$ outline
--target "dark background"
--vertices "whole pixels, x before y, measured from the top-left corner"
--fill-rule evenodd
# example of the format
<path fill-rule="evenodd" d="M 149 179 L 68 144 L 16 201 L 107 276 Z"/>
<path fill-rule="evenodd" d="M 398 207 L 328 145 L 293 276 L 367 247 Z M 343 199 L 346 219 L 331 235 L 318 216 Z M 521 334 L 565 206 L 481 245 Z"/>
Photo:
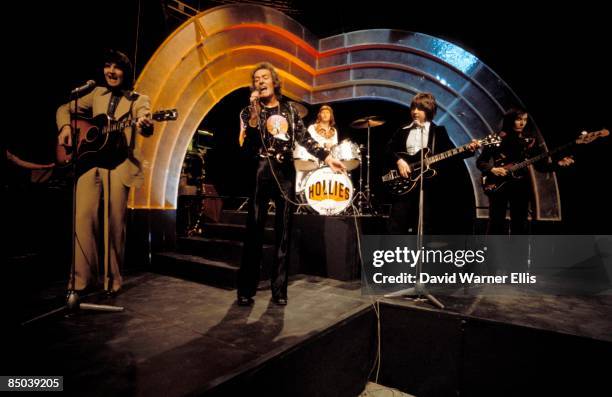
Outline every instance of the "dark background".
<path fill-rule="evenodd" d="M 532 2 L 492 3 L 478 5 L 461 2 L 452 3 L 379 1 L 367 3 L 301 0 L 258 2 L 276 7 L 297 20 L 319 37 L 368 28 L 393 28 L 430 34 L 457 44 L 477 56 L 503 78 L 523 102 L 536 122 L 550 147 L 565 143 L 583 130 L 591 131 L 610 126 L 610 79 L 608 14 L 601 5 L 589 1 L 534 10 Z M 138 74 L 158 45 L 186 19 L 168 10 L 165 1 L 147 0 L 128 0 L 116 3 L 105 1 L 69 1 L 17 6 L 8 9 L 5 18 L 20 21 L 13 29 L 5 25 L 5 83 L 9 88 L 10 132 L 3 135 L 3 144 L 28 161 L 52 162 L 55 137 L 55 111 L 71 89 L 92 78 L 101 82 L 101 58 L 104 48 L 117 48 L 136 58 L 136 69 Z M 564 220 L 555 231 L 563 233 L 612 233 L 610 204 L 612 196 L 608 191 L 610 138 L 598 141 L 577 153 L 577 166 L 559 174 Z M 335 105 L 341 136 L 364 142 L 363 132 L 348 129 L 348 123 L 358 117 L 375 114 L 388 118 L 388 123 L 377 131 L 373 140 L 373 153 L 379 150 L 397 124 L 406 117 L 399 106 L 375 101 L 357 101 Z M 247 97 L 239 91 L 226 98 L 204 120 L 203 127 L 216 133 L 212 145 L 233 145 L 237 127 L 236 109 L 244 105 Z M 211 150 L 206 171 L 213 184 L 236 147 L 231 147 L 225 152 Z M 231 2 L 203 1 L 185 2 L 201 10 Z M 16 171 L 4 166 L 5 181 Z M 37 208 L 44 215 L 49 203 L 38 203 Z M 471 191 L 458 195 L 469 202 Z M 21 208 L 12 212 L 18 222 Z M 241 193 L 230 188 L 227 193 Z M 229 170 L 237 176 L 240 170 Z"/>

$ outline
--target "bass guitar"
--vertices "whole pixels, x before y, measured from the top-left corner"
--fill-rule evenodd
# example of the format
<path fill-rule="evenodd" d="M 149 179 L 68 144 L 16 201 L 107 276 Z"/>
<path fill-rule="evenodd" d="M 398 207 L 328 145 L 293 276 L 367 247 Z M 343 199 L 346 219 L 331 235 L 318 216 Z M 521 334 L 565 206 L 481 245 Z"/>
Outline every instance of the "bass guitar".
<path fill-rule="evenodd" d="M 487 195 L 493 194 L 498 192 L 510 181 L 523 178 L 524 174 L 517 173 L 517 171 L 524 169 L 532 164 L 552 155 L 553 154 L 577 144 L 587 144 L 601 137 L 609 136 L 609 132 L 606 128 L 601 130 L 587 133 L 586 131 L 575 140 L 549 151 L 542 152 L 541 154 L 517 163 L 507 163 L 499 162 L 494 166 L 506 168 L 507 172 L 506 176 L 487 175 L 482 177 L 481 182 L 483 190 Z"/>

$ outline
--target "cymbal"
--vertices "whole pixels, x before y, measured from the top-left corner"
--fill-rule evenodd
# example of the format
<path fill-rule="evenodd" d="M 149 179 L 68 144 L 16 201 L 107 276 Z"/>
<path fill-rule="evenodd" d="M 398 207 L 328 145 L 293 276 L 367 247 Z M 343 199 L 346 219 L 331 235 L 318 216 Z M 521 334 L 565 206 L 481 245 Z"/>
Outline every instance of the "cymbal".
<path fill-rule="evenodd" d="M 293 105 L 296 110 L 297 110 L 300 117 L 303 118 L 308 114 L 308 110 L 305 106 L 300 103 L 293 101 L 289 101 L 289 103 Z"/>
<path fill-rule="evenodd" d="M 361 128 L 376 127 L 382 125 L 386 122 L 377 116 L 366 116 L 366 117 L 358 119 L 352 122 L 350 125 L 352 128 L 363 129 Z"/>

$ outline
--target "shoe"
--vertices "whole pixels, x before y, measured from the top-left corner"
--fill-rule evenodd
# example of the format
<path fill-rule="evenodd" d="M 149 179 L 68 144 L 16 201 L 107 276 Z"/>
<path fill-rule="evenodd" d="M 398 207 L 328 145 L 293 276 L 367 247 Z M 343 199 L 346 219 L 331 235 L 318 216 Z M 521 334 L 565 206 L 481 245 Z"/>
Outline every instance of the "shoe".
<path fill-rule="evenodd" d="M 288 303 L 286 298 L 273 298 L 273 302 L 278 305 L 281 306 L 286 306 L 287 304 Z"/>
<path fill-rule="evenodd" d="M 249 306 L 253 305 L 254 301 L 252 298 L 243 296 L 238 296 L 237 302 L 238 306 Z"/>

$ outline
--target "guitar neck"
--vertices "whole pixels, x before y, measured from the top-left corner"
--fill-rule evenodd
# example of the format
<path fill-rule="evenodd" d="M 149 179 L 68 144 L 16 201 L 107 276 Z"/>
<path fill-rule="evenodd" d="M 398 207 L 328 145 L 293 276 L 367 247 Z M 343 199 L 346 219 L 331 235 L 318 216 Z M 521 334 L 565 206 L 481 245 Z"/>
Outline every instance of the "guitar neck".
<path fill-rule="evenodd" d="M 530 165 L 542 159 L 551 155 L 567 148 L 575 144 L 575 142 L 573 141 L 549 151 L 546 151 L 536 156 L 523 161 L 514 165 L 507 170 L 510 172 L 517 171 Z"/>
<path fill-rule="evenodd" d="M 119 131 L 121 131 L 126 128 L 134 126 L 136 123 L 135 121 L 131 119 L 127 119 L 119 122 L 112 122 L 104 126 L 102 133 L 113 133 Z"/>
<path fill-rule="evenodd" d="M 451 149 L 435 155 L 430 156 L 426 158 L 426 164 L 431 165 L 437 162 L 454 156 L 467 151 L 470 144 L 466 144 L 452 149 Z"/>

